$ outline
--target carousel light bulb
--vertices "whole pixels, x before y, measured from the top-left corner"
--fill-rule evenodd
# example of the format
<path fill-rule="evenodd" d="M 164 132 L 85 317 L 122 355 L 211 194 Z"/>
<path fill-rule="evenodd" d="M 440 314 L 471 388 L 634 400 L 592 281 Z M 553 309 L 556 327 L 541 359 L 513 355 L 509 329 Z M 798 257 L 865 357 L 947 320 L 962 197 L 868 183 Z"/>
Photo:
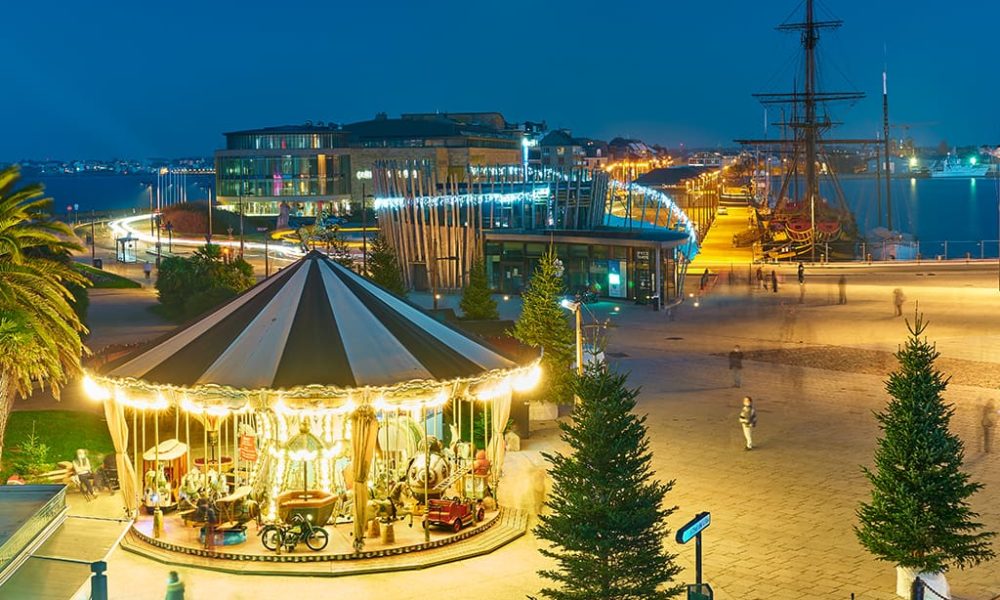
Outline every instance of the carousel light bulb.
<path fill-rule="evenodd" d="M 95 401 L 102 402 L 111 398 L 111 395 L 107 389 L 99 385 L 89 376 L 85 376 L 83 380 L 83 385 L 85 393 L 87 394 L 89 398 Z"/>
<path fill-rule="evenodd" d="M 224 407 L 211 406 L 206 409 L 207 414 L 211 416 L 218 417 L 226 417 L 230 411 Z"/>
<path fill-rule="evenodd" d="M 522 392 L 530 391 L 538 384 L 542 376 L 542 370 L 540 365 L 536 364 L 529 369 L 521 373 L 513 378 L 512 385 L 515 391 Z"/>
<path fill-rule="evenodd" d="M 289 458 L 294 461 L 308 461 L 315 460 L 318 454 L 317 451 L 311 450 L 296 450 L 288 453 Z"/>

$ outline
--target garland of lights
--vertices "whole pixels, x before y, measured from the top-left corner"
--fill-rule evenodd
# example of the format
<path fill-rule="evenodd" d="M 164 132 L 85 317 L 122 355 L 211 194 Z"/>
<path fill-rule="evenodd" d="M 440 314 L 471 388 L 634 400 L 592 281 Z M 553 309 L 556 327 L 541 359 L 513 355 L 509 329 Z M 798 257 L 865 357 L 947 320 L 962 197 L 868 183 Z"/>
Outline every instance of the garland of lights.
<path fill-rule="evenodd" d="M 368 405 L 378 410 L 392 409 L 409 411 L 443 406 L 450 398 L 467 396 L 486 403 L 510 391 L 526 391 L 534 387 L 541 377 L 540 364 L 536 361 L 529 365 L 512 369 L 494 369 L 476 376 L 449 380 L 413 380 L 386 386 L 368 386 L 356 388 L 322 385 L 299 386 L 286 390 L 259 389 L 250 390 L 215 384 L 202 384 L 190 387 L 167 384 L 155 384 L 135 378 L 114 378 L 86 372 L 84 387 L 89 397 L 97 401 L 112 401 L 133 409 L 158 411 L 176 406 L 194 414 L 204 413 L 215 416 L 223 416 L 232 412 L 268 409 L 284 414 L 307 416 L 327 414 L 345 414 L 360 406 Z"/>

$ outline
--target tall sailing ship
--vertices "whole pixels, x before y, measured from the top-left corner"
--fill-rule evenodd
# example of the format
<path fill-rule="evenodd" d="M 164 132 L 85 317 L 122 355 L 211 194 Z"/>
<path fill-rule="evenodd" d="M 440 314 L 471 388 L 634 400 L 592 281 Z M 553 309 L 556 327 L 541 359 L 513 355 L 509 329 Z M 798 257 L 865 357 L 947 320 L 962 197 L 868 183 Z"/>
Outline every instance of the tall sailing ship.
<path fill-rule="evenodd" d="M 804 55 L 801 90 L 797 84 L 791 92 L 753 94 L 767 110 L 775 107 L 780 110 L 782 135 L 780 139 L 737 140 L 742 144 L 763 152 L 766 157 L 780 155 L 779 185 L 767 185 L 767 192 L 755 202 L 762 244 L 767 256 L 776 258 L 829 259 L 854 258 L 859 235 L 854 215 L 848 206 L 827 151 L 828 147 L 858 144 L 879 146 L 883 140 L 837 139 L 827 134 L 838 124 L 830 117 L 829 106 L 838 103 L 854 103 L 864 98 L 864 93 L 820 91 L 818 79 L 817 50 L 821 32 L 838 28 L 843 24 L 839 19 L 817 19 L 813 0 L 806 0 L 804 19 L 800 22 L 783 22 L 776 30 L 799 34 Z M 768 157 L 762 170 L 770 180 L 771 161 Z M 831 185 L 821 186 L 821 178 L 827 179 Z M 887 112 L 887 100 L 884 95 L 884 108 Z M 825 196 L 822 192 L 832 192 L 832 197 Z"/>

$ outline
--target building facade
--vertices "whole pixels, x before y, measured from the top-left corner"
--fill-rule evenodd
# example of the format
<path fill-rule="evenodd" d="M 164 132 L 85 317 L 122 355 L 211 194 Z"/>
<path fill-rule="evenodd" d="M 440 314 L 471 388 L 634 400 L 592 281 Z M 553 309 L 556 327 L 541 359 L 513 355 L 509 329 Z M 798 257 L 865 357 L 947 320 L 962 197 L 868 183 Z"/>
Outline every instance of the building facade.
<path fill-rule="evenodd" d="M 216 152 L 216 192 L 220 207 L 250 215 L 278 215 L 285 204 L 292 215 L 315 216 L 323 212 L 346 214 L 358 210 L 363 203 L 371 200 L 373 166 L 380 161 L 412 162 L 432 169 L 440 180 L 460 178 L 470 167 L 512 163 L 521 160 L 522 148 L 520 132 L 508 125 L 500 113 L 408 114 L 392 119 L 383 113 L 370 120 L 344 125 L 322 123 L 275 127 L 226 133 L 226 148 Z"/>

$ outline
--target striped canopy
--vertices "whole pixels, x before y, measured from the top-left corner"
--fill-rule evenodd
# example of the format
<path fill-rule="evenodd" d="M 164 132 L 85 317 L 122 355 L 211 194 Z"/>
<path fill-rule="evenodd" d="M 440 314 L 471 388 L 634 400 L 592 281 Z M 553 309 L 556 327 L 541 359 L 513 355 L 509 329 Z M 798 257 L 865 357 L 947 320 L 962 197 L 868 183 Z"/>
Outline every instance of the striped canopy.
<path fill-rule="evenodd" d="M 446 380 L 478 376 L 484 372 L 518 367 L 515 363 L 460 331 L 438 321 L 410 303 L 390 293 L 315 250 L 214 311 L 148 347 L 118 361 L 103 371 L 110 378 L 132 378 L 152 384 L 192 387 L 210 383 L 240 389 L 291 389 L 299 386 L 320 385 L 348 388 L 391 385 L 412 380 Z"/>

